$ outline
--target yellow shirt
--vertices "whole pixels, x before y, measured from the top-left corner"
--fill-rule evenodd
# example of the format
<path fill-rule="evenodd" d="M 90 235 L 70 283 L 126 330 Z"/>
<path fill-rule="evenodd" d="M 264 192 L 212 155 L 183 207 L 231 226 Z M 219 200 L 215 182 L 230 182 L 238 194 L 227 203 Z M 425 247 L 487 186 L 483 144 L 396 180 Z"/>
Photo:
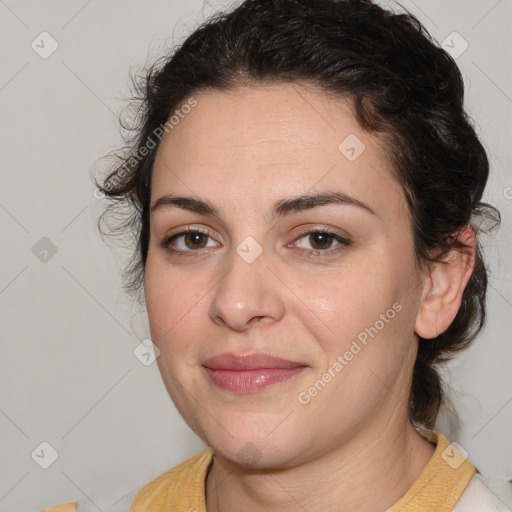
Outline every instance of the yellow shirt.
<path fill-rule="evenodd" d="M 454 448 L 442 434 L 421 432 L 424 436 L 429 437 L 436 443 L 436 449 L 428 464 L 404 496 L 385 512 L 447 512 L 452 511 L 476 471 L 475 467 Z M 129 512 L 205 512 L 205 481 L 208 470 L 212 462 L 213 451 L 208 448 L 162 474 L 140 488 L 130 506 Z M 77 501 L 44 509 L 40 512 L 79 512 Z"/>

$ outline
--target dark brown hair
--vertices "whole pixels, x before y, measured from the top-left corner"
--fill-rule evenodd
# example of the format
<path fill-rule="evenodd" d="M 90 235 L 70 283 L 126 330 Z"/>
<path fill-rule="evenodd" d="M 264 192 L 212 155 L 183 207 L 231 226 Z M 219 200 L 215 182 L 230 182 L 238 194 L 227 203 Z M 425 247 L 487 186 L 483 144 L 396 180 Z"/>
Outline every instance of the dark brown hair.
<path fill-rule="evenodd" d="M 431 37 L 419 21 L 409 13 L 396 14 L 366 0 L 246 0 L 229 12 L 216 14 L 201 25 L 182 44 L 153 64 L 141 75 L 135 76 L 131 122 L 121 121 L 127 131 L 126 146 L 112 155 L 115 159 L 101 183 L 94 183 L 110 202 L 98 221 L 99 229 L 107 214 L 116 213 L 116 225 L 109 228 L 110 236 L 130 236 L 136 248 L 123 273 L 125 291 L 143 301 L 144 272 L 149 240 L 149 213 L 151 172 L 163 127 L 170 128 L 168 121 L 191 96 L 201 90 L 228 90 L 235 86 L 274 83 L 294 83 L 314 86 L 327 93 L 350 98 L 358 121 L 365 130 L 386 137 L 397 180 L 402 186 L 411 212 L 416 258 L 419 265 L 424 266 L 440 261 L 453 246 L 465 250 L 455 235 L 464 225 L 471 225 L 477 236 L 477 257 L 474 272 L 464 292 L 460 310 L 447 330 L 432 340 L 420 339 L 410 398 L 410 422 L 432 429 L 444 397 L 443 384 L 435 365 L 448 360 L 453 353 L 468 346 L 484 325 L 486 315 L 485 302 L 488 279 L 478 235 L 500 224 L 500 214 L 495 208 L 481 201 L 489 170 L 487 155 L 463 107 L 464 88 L 461 74 L 455 62 Z"/>

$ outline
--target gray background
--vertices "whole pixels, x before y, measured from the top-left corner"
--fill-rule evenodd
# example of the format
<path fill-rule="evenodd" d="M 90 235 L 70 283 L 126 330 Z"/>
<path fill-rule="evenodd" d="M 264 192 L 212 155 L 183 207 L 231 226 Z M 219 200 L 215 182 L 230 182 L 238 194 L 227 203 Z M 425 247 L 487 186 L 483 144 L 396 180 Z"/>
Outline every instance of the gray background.
<path fill-rule="evenodd" d="M 127 91 L 128 71 L 159 55 L 164 46 L 180 42 L 201 20 L 223 4 L 196 0 L 148 1 L 49 0 L 44 2 L 0 0 L 1 67 L 0 94 L 3 183 L 0 189 L 0 220 L 3 250 L 0 271 L 1 350 L 0 431 L 0 511 L 19 512 L 72 500 L 93 501 L 100 511 L 104 493 L 120 494 L 141 485 L 204 447 L 178 415 L 162 384 L 156 365 L 144 366 L 132 353 L 141 340 L 149 336 L 143 313 L 121 291 L 120 266 L 126 253 L 101 241 L 95 225 L 104 200 L 96 197 L 90 175 L 92 163 L 121 142 L 116 121 Z M 453 386 L 452 398 L 460 417 L 460 426 L 444 414 L 438 428 L 467 451 L 470 459 L 487 477 L 512 479 L 512 405 L 510 329 L 512 312 L 511 256 L 512 182 L 511 167 L 512 103 L 511 36 L 512 0 L 405 0 L 401 3 L 417 15 L 440 43 L 456 30 L 470 46 L 457 58 L 467 84 L 467 106 L 490 154 L 493 174 L 484 197 L 502 210 L 503 224 L 499 233 L 484 242 L 492 270 L 488 326 L 473 347 L 453 361 L 446 376 Z M 51 40 L 38 37 L 45 30 L 58 42 L 58 49 L 44 60 L 30 45 L 34 39 L 40 53 L 51 49 Z M 40 468 L 52 453 L 40 445 L 44 440 L 58 452 L 58 458 L 46 469 Z M 455 51 L 463 49 L 463 40 L 447 39 Z M 395 2 L 382 2 L 397 9 Z"/>

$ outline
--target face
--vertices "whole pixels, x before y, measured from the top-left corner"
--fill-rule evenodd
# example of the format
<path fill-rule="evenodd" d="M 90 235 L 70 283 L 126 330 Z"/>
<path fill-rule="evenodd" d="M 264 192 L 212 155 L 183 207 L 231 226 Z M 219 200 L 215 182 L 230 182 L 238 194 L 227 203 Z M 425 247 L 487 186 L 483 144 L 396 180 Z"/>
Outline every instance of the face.
<path fill-rule="evenodd" d="M 238 463 L 262 467 L 287 467 L 318 456 L 356 438 L 364 431 L 381 430 L 392 421 L 407 421 L 405 403 L 417 347 L 414 326 L 420 291 L 414 256 L 410 214 L 400 185 L 394 180 L 385 142 L 361 130 L 346 99 L 329 97 L 321 91 L 287 84 L 252 88 L 244 87 L 225 92 L 201 92 L 194 96 L 197 103 L 163 138 L 154 165 L 151 186 L 150 238 L 145 277 L 145 291 L 152 341 L 159 348 L 158 367 L 172 400 L 190 427 L 222 456 Z M 324 194 L 329 200 L 297 199 Z"/>

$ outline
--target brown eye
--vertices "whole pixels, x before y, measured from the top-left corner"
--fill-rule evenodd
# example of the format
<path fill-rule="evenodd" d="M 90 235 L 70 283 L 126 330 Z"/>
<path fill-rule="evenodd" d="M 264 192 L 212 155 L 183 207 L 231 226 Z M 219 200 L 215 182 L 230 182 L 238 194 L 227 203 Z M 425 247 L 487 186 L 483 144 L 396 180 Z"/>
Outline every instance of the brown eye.
<path fill-rule="evenodd" d="M 306 239 L 312 249 L 301 247 L 311 256 L 321 257 L 325 254 L 326 256 L 336 252 L 350 245 L 350 241 L 342 237 L 335 233 L 320 229 L 318 230 L 311 230 L 302 234 L 297 240 Z M 333 242 L 336 242 L 333 249 Z"/>
<path fill-rule="evenodd" d="M 199 232 L 191 232 L 184 235 L 184 242 L 187 247 L 191 249 L 197 249 L 202 248 L 205 246 L 208 236 L 203 233 Z"/>
<path fill-rule="evenodd" d="M 309 234 L 309 241 L 314 249 L 329 249 L 334 239 L 333 235 L 327 233 L 317 232 Z"/>
<path fill-rule="evenodd" d="M 162 241 L 161 246 L 170 253 L 193 253 L 205 248 L 208 241 L 210 238 L 209 234 L 195 229 L 190 229 L 170 236 Z"/>

